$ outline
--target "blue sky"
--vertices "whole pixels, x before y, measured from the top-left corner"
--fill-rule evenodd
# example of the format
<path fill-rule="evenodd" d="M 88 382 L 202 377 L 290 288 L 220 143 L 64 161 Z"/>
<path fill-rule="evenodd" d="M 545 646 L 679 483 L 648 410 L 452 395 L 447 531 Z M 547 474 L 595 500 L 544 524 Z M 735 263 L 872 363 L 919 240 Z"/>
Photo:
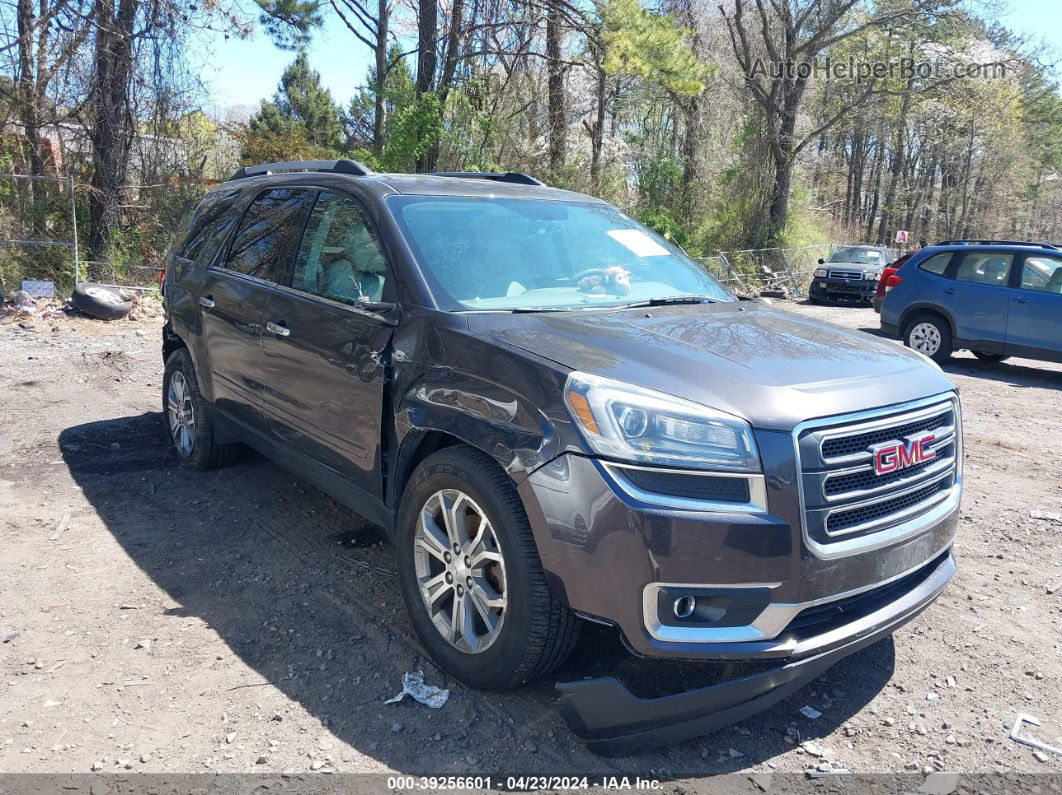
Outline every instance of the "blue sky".
<path fill-rule="evenodd" d="M 210 36 L 204 42 L 201 53 L 204 64 L 202 75 L 210 93 L 210 104 L 223 108 L 232 105 L 257 105 L 260 99 L 272 97 L 284 67 L 293 59 L 293 54 L 276 48 L 265 33 L 258 30 L 247 40 L 230 39 L 226 41 L 221 35 Z M 370 55 L 368 48 L 355 38 L 332 14 L 326 13 L 327 23 L 324 30 L 315 35 L 310 51 L 310 63 L 320 73 L 324 84 L 338 101 L 345 104 L 365 77 Z M 1015 31 L 1046 40 L 1062 58 L 1062 28 L 1056 24 L 1058 13 L 1058 0 L 1010 0 L 1009 10 L 998 17 L 1003 24 Z"/>

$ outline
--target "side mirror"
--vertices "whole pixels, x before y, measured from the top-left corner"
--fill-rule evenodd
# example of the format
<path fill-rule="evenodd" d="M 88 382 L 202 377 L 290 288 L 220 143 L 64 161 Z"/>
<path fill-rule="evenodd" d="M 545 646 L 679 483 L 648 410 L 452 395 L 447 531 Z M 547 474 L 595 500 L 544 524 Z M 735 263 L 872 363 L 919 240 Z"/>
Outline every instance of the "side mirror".
<path fill-rule="evenodd" d="M 821 264 L 825 264 L 825 260 L 823 258 L 819 258 L 818 260 L 818 264 L 823 265 Z"/>

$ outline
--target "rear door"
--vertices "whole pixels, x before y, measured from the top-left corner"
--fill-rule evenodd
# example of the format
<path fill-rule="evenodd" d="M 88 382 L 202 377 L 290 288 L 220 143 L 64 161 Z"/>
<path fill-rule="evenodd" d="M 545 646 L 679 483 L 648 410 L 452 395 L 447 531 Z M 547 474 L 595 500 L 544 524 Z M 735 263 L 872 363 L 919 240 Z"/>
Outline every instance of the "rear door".
<path fill-rule="evenodd" d="M 224 257 L 206 273 L 199 299 L 201 317 L 203 361 L 208 362 L 211 390 L 209 396 L 218 408 L 240 422 L 262 432 L 267 430 L 262 410 L 261 379 L 261 342 L 264 312 L 276 282 L 285 280 L 313 192 L 303 189 L 270 189 L 258 194 L 246 211 Z"/>
<path fill-rule="evenodd" d="M 986 352 L 1001 352 L 1006 335 L 1008 315 L 1012 290 L 1009 285 L 1009 275 L 1015 259 L 1014 252 L 998 250 L 974 250 L 953 257 L 947 272 L 950 282 L 942 285 L 936 299 L 949 313 L 955 326 L 955 337 L 963 344 L 971 344 Z"/>
<path fill-rule="evenodd" d="M 263 338 L 264 391 L 273 430 L 285 448 L 312 460 L 350 483 L 374 501 L 382 499 L 381 458 L 381 427 L 385 371 L 383 359 L 393 331 L 393 320 L 364 307 L 392 299 L 395 285 L 376 231 L 364 208 L 352 196 L 321 190 L 306 225 L 289 283 L 274 290 L 265 313 L 266 329 Z"/>
<path fill-rule="evenodd" d="M 1007 330 L 1005 354 L 1019 356 L 1023 355 L 1062 361 L 1062 256 L 1036 254 L 1024 256 L 1017 284 L 1017 289 L 1013 290 Z"/>

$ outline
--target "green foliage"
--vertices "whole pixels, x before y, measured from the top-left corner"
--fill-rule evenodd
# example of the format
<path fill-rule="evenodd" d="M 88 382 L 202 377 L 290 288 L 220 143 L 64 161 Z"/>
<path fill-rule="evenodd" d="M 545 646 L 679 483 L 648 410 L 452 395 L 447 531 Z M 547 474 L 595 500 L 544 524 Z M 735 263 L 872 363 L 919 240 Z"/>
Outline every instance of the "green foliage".
<path fill-rule="evenodd" d="M 444 131 L 442 122 L 441 105 L 438 97 L 433 93 L 425 93 L 397 111 L 393 117 L 388 140 L 378 160 L 380 167 L 386 171 L 413 171 L 418 158 L 429 150 L 442 136 Z"/>
<path fill-rule="evenodd" d="M 262 25 L 279 48 L 293 50 L 302 49 L 308 45 L 313 31 L 321 27 L 323 20 L 318 0 L 255 0 L 262 12 L 259 18 Z"/>
<path fill-rule="evenodd" d="M 401 49 L 393 44 L 388 54 L 389 67 L 384 84 L 384 94 L 386 118 L 384 137 L 385 141 L 391 137 L 395 128 L 395 115 L 415 101 L 416 92 L 414 76 L 407 59 L 402 56 Z M 349 104 L 343 120 L 348 133 L 348 145 L 365 146 L 371 143 L 375 126 L 377 77 L 375 65 L 370 64 L 364 86 L 360 88 Z"/>
<path fill-rule="evenodd" d="M 250 121 L 242 143 L 241 156 L 246 161 L 251 161 L 268 151 L 311 151 L 318 154 L 337 151 L 343 147 L 343 130 L 340 110 L 333 100 L 330 92 L 321 85 L 319 73 L 310 68 L 306 51 L 301 51 L 293 62 L 284 70 L 277 92 L 271 101 L 263 102 L 258 112 Z"/>
<path fill-rule="evenodd" d="M 691 32 L 677 25 L 670 16 L 656 14 L 642 5 L 639 0 L 606 0 L 600 7 L 602 29 L 601 37 L 605 47 L 604 68 L 608 74 L 636 76 L 657 83 L 679 95 L 696 95 L 703 92 L 709 71 L 705 64 L 701 63 L 691 47 Z"/>

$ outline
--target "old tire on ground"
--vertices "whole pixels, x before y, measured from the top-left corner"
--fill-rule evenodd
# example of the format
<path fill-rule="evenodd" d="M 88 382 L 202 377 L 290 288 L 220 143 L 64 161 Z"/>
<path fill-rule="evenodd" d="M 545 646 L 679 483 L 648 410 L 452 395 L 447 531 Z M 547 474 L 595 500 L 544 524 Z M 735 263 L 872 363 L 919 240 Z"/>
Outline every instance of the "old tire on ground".
<path fill-rule="evenodd" d="M 1003 362 L 1011 357 L 1001 354 L 976 351 L 972 351 L 975 357 L 983 361 L 995 363 Z"/>
<path fill-rule="evenodd" d="M 73 306 L 85 313 L 104 320 L 117 320 L 127 315 L 133 309 L 133 304 L 122 297 L 118 290 L 98 284 L 87 282 L 76 284 L 70 298 Z"/>
<path fill-rule="evenodd" d="M 425 459 L 414 472 L 404 492 L 397 531 L 399 574 L 402 594 L 416 634 L 427 651 L 443 669 L 470 687 L 487 690 L 509 690 L 549 673 L 568 657 L 577 640 L 580 622 L 572 611 L 555 599 L 548 586 L 524 509 L 510 479 L 489 456 L 469 446 L 446 447 Z"/>
<path fill-rule="evenodd" d="M 193 468 L 202 470 L 216 468 L 233 463 L 239 455 L 240 443 L 221 443 L 216 440 L 206 401 L 200 393 L 193 364 L 187 349 L 181 348 L 172 352 L 166 360 L 163 383 L 163 417 L 170 440 L 180 460 Z"/>
<path fill-rule="evenodd" d="M 935 313 L 921 313 L 910 319 L 904 328 L 903 339 L 905 345 L 929 357 L 939 364 L 947 362 L 953 351 L 951 330 L 947 321 Z"/>

